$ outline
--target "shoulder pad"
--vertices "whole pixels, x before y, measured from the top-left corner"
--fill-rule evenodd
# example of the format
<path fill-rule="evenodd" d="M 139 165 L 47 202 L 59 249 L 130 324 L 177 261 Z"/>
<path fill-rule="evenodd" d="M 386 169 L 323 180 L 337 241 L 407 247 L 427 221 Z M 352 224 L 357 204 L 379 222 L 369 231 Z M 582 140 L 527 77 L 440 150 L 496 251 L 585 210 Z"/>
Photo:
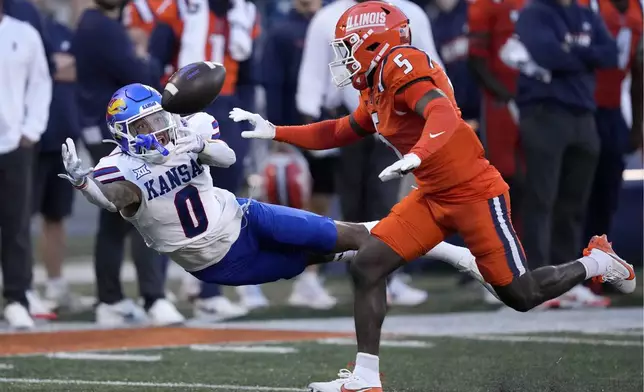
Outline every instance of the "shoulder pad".
<path fill-rule="evenodd" d="M 203 112 L 198 113 L 194 114 L 187 118 L 187 124 L 190 129 L 200 134 L 205 140 L 212 139 L 218 139 L 220 135 L 219 124 L 217 120 L 212 116 L 208 114 Z"/>
<path fill-rule="evenodd" d="M 428 54 L 421 50 L 411 46 L 400 46 L 392 49 L 385 57 L 382 62 L 377 79 L 378 83 L 376 87 L 381 92 L 387 89 L 394 92 L 407 83 L 422 77 L 431 77 L 432 73 L 439 69 L 431 60 Z"/>

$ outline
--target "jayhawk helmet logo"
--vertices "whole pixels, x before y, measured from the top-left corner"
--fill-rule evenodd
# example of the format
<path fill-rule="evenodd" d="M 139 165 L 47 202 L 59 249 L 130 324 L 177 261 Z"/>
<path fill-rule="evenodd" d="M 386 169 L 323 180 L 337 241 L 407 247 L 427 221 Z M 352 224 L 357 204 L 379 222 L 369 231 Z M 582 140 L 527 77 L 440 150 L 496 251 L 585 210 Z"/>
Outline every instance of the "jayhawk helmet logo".
<path fill-rule="evenodd" d="M 123 111 L 127 108 L 125 101 L 121 98 L 113 98 L 109 103 L 108 105 L 107 112 L 109 115 L 114 115 Z"/>

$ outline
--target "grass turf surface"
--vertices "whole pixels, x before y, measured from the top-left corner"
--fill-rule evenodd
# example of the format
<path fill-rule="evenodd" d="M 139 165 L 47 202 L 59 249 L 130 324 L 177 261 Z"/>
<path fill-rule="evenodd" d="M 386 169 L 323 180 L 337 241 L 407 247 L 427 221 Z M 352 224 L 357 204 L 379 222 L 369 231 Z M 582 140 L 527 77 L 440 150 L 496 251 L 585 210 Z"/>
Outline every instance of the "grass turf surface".
<path fill-rule="evenodd" d="M 524 339 L 529 336 L 534 341 L 482 341 L 462 336 L 396 336 L 397 339 L 429 342 L 431 347 L 383 347 L 381 354 L 385 391 L 448 392 L 475 392 L 482 391 L 505 392 L 590 392 L 601 391 L 642 392 L 642 329 L 632 331 L 587 333 L 571 332 L 552 332 L 514 333 Z M 248 353 L 195 351 L 188 347 L 147 350 L 122 350 L 115 353 L 161 356 L 161 360 L 148 362 L 57 359 L 42 355 L 0 358 L 0 391 L 160 391 L 164 390 L 285 391 L 304 390 L 308 382 L 332 380 L 340 368 L 355 357 L 355 345 L 331 345 L 309 340 L 309 342 L 251 343 L 255 345 L 273 345 L 298 350 L 294 353 Z M 478 311 L 495 309 L 480 302 L 479 287 L 457 287 L 455 275 L 416 278 L 413 283 L 429 290 L 431 299 L 421 307 L 410 309 L 393 309 L 389 315 L 412 314 L 421 315 L 463 311 Z M 291 285 L 285 282 L 265 286 L 265 292 L 276 305 L 268 309 L 247 316 L 245 320 L 293 319 L 293 329 L 298 329 L 296 318 L 315 317 L 339 317 L 351 315 L 350 290 L 346 279 L 332 279 L 327 283 L 343 303 L 331 312 L 292 309 L 283 305 Z M 640 286 L 633 296 L 615 296 L 614 304 L 627 306 L 642 305 L 642 291 Z M 80 314 L 63 314 L 61 319 L 68 322 L 91 320 L 91 311 Z M 495 320 L 510 320 L 509 315 L 500 312 L 489 316 Z M 179 307 L 189 316 L 189 306 L 182 302 Z M 79 291 L 91 292 L 90 286 L 78 286 Z M 439 315 L 434 321 L 437 329 L 442 323 Z M 126 292 L 135 293 L 134 287 L 128 284 Z M 513 336 L 508 328 L 508 333 L 500 338 Z M 621 346 L 609 345 L 617 340 Z"/>
<path fill-rule="evenodd" d="M 642 390 L 642 346 L 616 347 L 564 344 L 482 342 L 456 338 L 432 338 L 427 340 L 435 345 L 429 348 L 383 348 L 381 366 L 385 374 L 385 390 L 418 392 L 539 391 L 583 392 L 606 391 L 634 392 Z M 4 358 L 0 363 L 13 365 L 13 369 L 0 370 L 0 380 L 11 378 L 108 381 L 124 382 L 124 385 L 74 385 L 72 380 L 69 384 L 13 383 L 1 383 L 0 391 L 43 390 L 115 391 L 198 390 L 210 389 L 231 391 L 260 389 L 237 389 L 232 386 L 285 388 L 303 389 L 309 381 L 332 379 L 338 366 L 354 356 L 354 347 L 327 345 L 311 342 L 278 344 L 294 348 L 299 352 L 286 354 L 260 353 L 197 352 L 187 348 L 139 351 L 131 351 L 137 354 L 162 355 L 159 362 L 129 362 L 52 359 L 43 357 Z M 625 339 L 641 343 L 641 336 Z M 201 385 L 194 389 L 188 385 L 196 383 Z M 174 384 L 167 387 L 162 384 Z"/>

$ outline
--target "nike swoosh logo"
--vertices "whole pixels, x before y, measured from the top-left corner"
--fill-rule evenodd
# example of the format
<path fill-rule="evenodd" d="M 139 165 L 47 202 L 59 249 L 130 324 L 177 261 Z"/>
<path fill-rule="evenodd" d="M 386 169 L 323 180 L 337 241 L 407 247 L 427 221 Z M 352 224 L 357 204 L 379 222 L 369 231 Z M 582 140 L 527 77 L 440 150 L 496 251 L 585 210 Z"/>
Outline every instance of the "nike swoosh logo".
<path fill-rule="evenodd" d="M 445 131 L 435 134 L 430 133 L 430 135 L 429 133 L 430 138 L 434 138 L 438 137 L 446 132 Z"/>
<path fill-rule="evenodd" d="M 372 390 L 372 388 L 371 387 L 363 388 L 356 390 L 349 390 L 347 389 L 343 386 L 341 386 L 341 388 L 340 392 L 368 392 Z"/>

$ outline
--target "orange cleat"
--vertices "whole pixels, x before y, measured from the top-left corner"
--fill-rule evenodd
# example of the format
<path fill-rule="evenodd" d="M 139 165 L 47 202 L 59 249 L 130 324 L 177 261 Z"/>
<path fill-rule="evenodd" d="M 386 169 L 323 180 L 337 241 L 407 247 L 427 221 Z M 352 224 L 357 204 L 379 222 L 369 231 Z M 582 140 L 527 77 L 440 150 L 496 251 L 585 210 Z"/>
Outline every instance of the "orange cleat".
<path fill-rule="evenodd" d="M 612 248 L 612 244 L 608 240 L 605 234 L 601 236 L 593 236 L 590 241 L 587 248 L 584 249 L 583 256 L 589 256 L 595 252 L 600 252 L 611 257 L 612 261 L 607 270 L 604 274 L 593 278 L 593 281 L 612 284 L 620 292 L 628 294 L 633 292 L 636 287 L 636 279 L 633 266 L 622 259 L 616 254 Z"/>

